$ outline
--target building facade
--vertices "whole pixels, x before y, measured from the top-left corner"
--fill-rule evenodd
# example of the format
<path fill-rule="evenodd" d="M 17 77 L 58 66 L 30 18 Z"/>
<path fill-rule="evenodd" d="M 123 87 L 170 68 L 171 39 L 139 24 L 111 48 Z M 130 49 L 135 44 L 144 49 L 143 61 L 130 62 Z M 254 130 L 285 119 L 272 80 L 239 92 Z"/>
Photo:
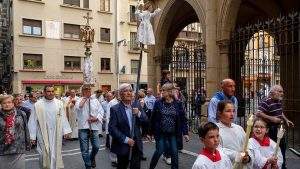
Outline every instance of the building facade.
<path fill-rule="evenodd" d="M 118 87 L 117 82 L 123 82 L 134 83 L 136 79 L 137 63 L 139 50 L 133 46 L 136 35 L 136 31 L 137 27 L 134 21 L 133 15 L 137 1 L 133 0 L 122 0 L 125 2 L 109 0 L 18 0 L 13 2 L 12 6 L 13 14 L 13 70 L 14 74 L 13 79 L 13 92 L 28 92 L 41 90 L 44 85 L 50 83 L 55 85 L 56 93 L 62 94 L 69 89 L 78 89 L 82 84 L 82 70 L 84 55 L 84 45 L 79 38 L 80 28 L 86 24 L 86 20 L 83 17 L 89 12 L 93 19 L 90 22 L 91 27 L 95 29 L 95 38 L 92 49 L 93 70 L 96 83 L 95 89 L 112 90 Z M 147 68 L 145 64 L 147 60 L 146 53 L 143 62 L 141 81 L 143 84 L 147 84 Z M 117 34 L 114 33 L 117 25 Z M 117 24 L 114 23 L 115 19 L 117 19 Z M 116 4 L 118 9 L 115 10 Z"/>
<path fill-rule="evenodd" d="M 0 3 L 0 93 L 6 92 L 10 92 L 12 89 L 12 83 L 11 85 L 12 77 L 12 60 L 11 58 L 12 54 L 11 49 L 12 51 L 12 47 L 11 28 L 12 30 L 11 23 L 11 0 L 1 0 Z"/>

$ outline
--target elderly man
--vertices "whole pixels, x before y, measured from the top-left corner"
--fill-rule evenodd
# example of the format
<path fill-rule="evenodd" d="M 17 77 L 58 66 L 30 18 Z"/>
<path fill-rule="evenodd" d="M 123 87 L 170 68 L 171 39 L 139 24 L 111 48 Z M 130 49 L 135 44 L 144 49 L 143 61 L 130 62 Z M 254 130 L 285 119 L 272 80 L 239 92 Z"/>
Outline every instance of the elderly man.
<path fill-rule="evenodd" d="M 258 111 L 256 114 L 257 117 L 261 117 L 262 118 L 268 122 L 269 130 L 268 134 L 271 139 L 276 142 L 277 140 L 277 134 L 278 128 L 281 122 L 283 121 L 288 127 L 292 127 L 295 125 L 291 121 L 287 119 L 283 112 L 282 103 L 283 95 L 284 95 L 282 86 L 278 85 L 275 85 L 271 87 L 268 97 L 265 99 L 259 104 Z M 283 161 L 282 168 L 286 168 L 286 161 L 285 156 L 286 144 L 285 140 L 280 143 L 280 147 L 282 152 L 283 157 Z"/>
<path fill-rule="evenodd" d="M 235 91 L 235 82 L 231 79 L 224 79 L 223 81 L 222 79 L 221 85 L 222 91 L 220 91 L 215 94 L 214 95 L 210 101 L 208 107 L 208 121 L 211 122 L 217 123 L 217 121 L 218 121 L 216 116 L 217 110 L 217 106 L 220 100 L 231 100 L 234 105 L 235 109 L 234 117 L 234 121 L 232 122 L 236 123 L 237 121 L 237 114 L 238 102 L 235 96 L 234 97 Z"/>
<path fill-rule="evenodd" d="M 59 169 L 64 168 L 61 151 L 62 149 L 62 137 L 69 137 L 69 133 L 71 133 L 71 129 L 68 122 L 64 111 L 64 107 L 63 102 L 55 98 L 54 97 L 54 87 L 51 85 L 46 85 L 44 88 L 44 98 L 37 101 L 34 106 L 34 111 L 31 113 L 28 124 L 29 128 L 31 143 L 36 145 L 36 137 L 38 142 L 37 146 L 37 150 L 40 156 L 40 168 L 47 169 Z"/>
<path fill-rule="evenodd" d="M 133 97 L 132 88 L 130 84 L 124 84 L 120 85 L 119 89 L 121 100 L 119 103 L 111 107 L 110 111 L 109 132 L 112 137 L 112 141 L 111 150 L 113 153 L 117 154 L 117 159 L 118 163 L 117 165 L 117 169 L 127 169 L 130 160 L 130 169 L 140 169 L 141 163 L 140 163 L 142 155 L 143 150 L 142 149 L 142 137 L 140 129 L 142 125 L 144 125 L 149 121 L 146 115 L 143 111 L 141 107 L 137 102 L 133 102 Z"/>
<path fill-rule="evenodd" d="M 98 152 L 100 144 L 100 140 L 98 136 L 98 132 L 101 128 L 99 127 L 102 122 L 103 118 L 103 114 L 104 112 L 102 107 L 100 103 L 97 99 L 91 97 L 91 87 L 88 85 L 83 85 L 82 88 L 82 98 L 81 98 L 76 102 L 75 107 L 75 111 L 77 112 L 78 128 L 79 129 L 78 133 L 81 153 L 82 153 L 82 157 L 85 164 L 86 169 L 91 169 L 91 167 L 95 168 L 96 164 L 95 157 Z M 92 150 L 90 154 L 89 151 L 89 141 L 91 141 L 92 146 Z"/>

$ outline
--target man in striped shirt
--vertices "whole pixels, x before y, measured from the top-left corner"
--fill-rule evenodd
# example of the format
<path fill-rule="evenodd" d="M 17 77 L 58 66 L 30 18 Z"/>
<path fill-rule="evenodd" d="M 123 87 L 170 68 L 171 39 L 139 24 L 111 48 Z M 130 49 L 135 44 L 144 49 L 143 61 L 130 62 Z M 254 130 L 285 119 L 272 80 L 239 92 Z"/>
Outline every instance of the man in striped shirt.
<path fill-rule="evenodd" d="M 259 104 L 258 111 L 256 114 L 257 117 L 260 117 L 267 121 L 269 128 L 269 133 L 268 131 L 269 136 L 272 140 L 276 142 L 277 140 L 277 131 L 279 126 L 281 122 L 283 122 L 289 127 L 294 127 L 294 123 L 287 119 L 283 112 L 282 103 L 283 95 L 284 95 L 282 86 L 278 85 L 275 85 L 271 87 L 268 97 L 265 99 Z M 286 169 L 285 158 L 286 142 L 283 140 L 280 144 L 280 146 L 284 160 L 282 165 L 282 169 Z"/>

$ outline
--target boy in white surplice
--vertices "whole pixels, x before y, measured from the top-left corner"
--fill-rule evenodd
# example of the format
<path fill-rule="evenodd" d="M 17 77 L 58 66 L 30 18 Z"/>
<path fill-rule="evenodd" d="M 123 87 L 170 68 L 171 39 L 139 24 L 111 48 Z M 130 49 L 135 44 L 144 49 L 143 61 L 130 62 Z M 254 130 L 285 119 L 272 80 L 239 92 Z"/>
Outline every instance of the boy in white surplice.
<path fill-rule="evenodd" d="M 193 169 L 228 169 L 232 168 L 232 164 L 228 156 L 223 153 L 221 149 L 216 149 L 219 145 L 220 141 L 219 134 L 219 129 L 217 125 L 211 122 L 209 122 L 199 128 L 199 136 L 201 140 L 204 144 L 204 148 L 202 149 L 195 162 L 192 168 Z"/>

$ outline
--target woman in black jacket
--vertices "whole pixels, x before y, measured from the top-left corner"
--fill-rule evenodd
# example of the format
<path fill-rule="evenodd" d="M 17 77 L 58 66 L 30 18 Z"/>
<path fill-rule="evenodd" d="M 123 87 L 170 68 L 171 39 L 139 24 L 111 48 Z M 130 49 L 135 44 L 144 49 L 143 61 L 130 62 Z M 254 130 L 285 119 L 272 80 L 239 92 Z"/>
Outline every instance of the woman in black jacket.
<path fill-rule="evenodd" d="M 0 98 L 1 109 L 0 112 L 0 168 L 7 169 L 25 169 L 25 150 L 30 150 L 30 140 L 27 122 L 26 114 L 22 111 L 15 109 L 13 102 L 13 97 L 10 95 L 2 95 Z"/>
<path fill-rule="evenodd" d="M 171 169 L 178 169 L 178 158 L 177 139 L 182 136 L 181 134 L 182 132 L 187 142 L 189 139 L 188 134 L 188 130 L 187 121 L 185 116 L 185 112 L 181 103 L 174 98 L 172 92 L 175 88 L 173 84 L 167 83 L 162 86 L 162 99 L 156 101 L 153 110 L 151 120 L 151 132 L 154 136 L 156 143 L 156 149 L 152 157 L 150 165 L 150 169 L 154 169 L 161 155 L 165 152 L 167 147 L 170 149 L 171 157 Z"/>

